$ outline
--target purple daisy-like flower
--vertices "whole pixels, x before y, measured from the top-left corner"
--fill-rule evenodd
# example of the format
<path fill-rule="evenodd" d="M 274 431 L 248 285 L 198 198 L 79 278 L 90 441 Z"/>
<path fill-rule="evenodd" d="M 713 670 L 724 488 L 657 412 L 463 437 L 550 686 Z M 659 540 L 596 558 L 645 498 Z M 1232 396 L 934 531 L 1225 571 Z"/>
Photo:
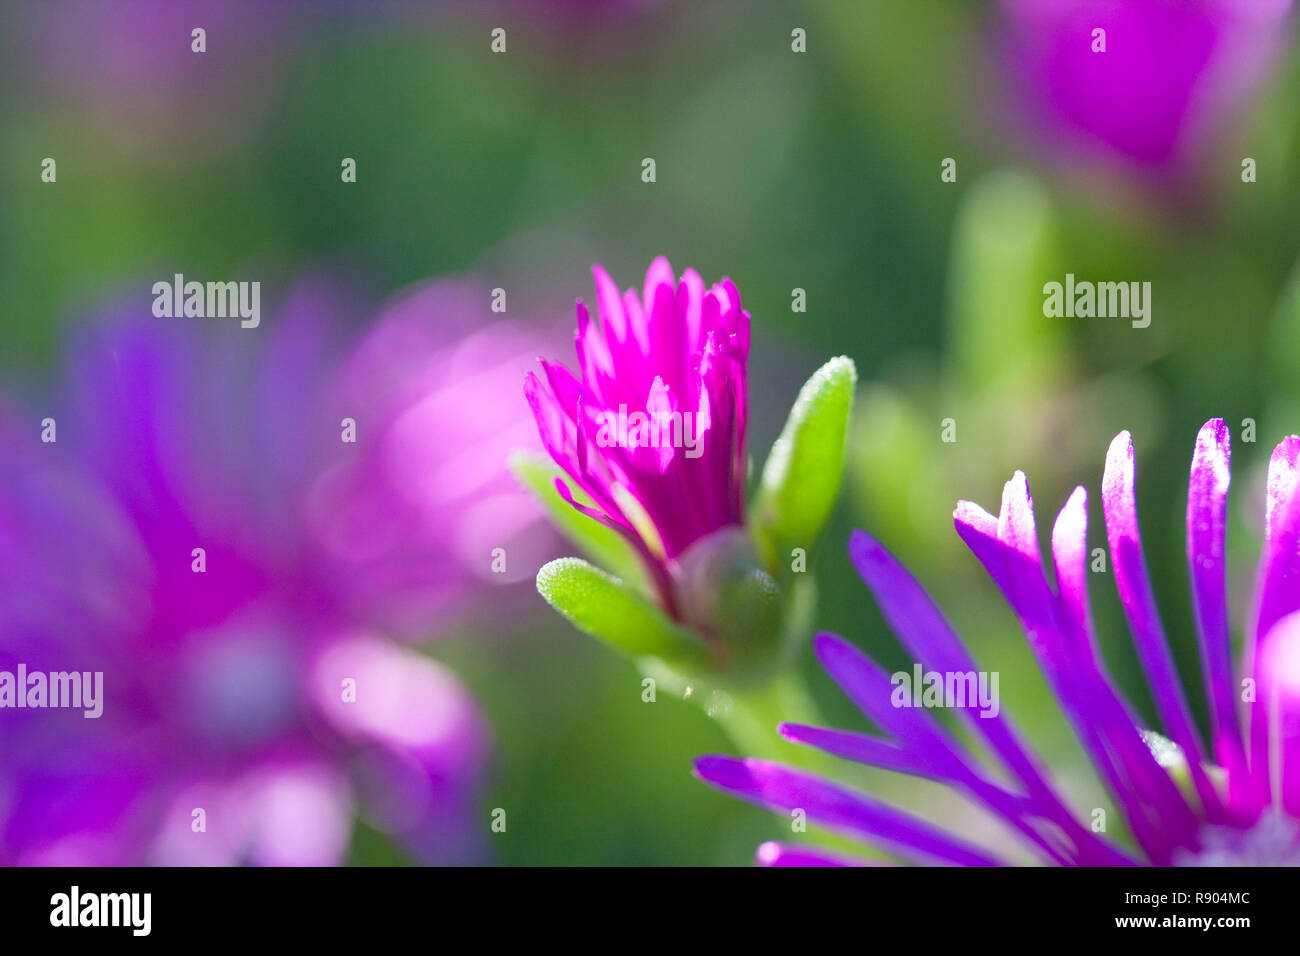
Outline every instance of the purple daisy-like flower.
<path fill-rule="evenodd" d="M 1126 431 L 1112 442 L 1103 479 L 1103 509 L 1117 587 L 1167 740 L 1146 731 L 1109 677 L 1097 649 L 1087 591 L 1086 491 L 1077 487 L 1058 516 L 1051 536 L 1056 588 L 1045 577 L 1027 482 L 1020 472 L 1007 483 L 997 517 L 966 501 L 955 510 L 956 528 L 1018 615 L 1049 685 L 1128 824 L 1136 850 L 1108 840 L 1080 822 L 1048 780 L 1041 763 L 1006 717 L 966 697 L 955 708 L 1006 773 L 994 778 L 947 727 L 922 708 L 898 705 L 891 676 L 845 640 L 827 633 L 813 641 L 819 660 L 850 698 L 886 736 L 785 723 L 781 735 L 839 757 L 944 783 L 1005 822 L 1045 862 L 1066 865 L 1125 865 L 1295 864 L 1300 861 L 1300 499 L 1300 439 L 1289 437 L 1274 450 L 1268 477 L 1267 527 L 1239 685 L 1231 659 L 1225 560 L 1226 501 L 1230 476 L 1230 432 L 1220 419 L 1201 428 L 1192 462 L 1187 511 L 1187 554 L 1211 729 L 1208 747 L 1193 720 L 1154 601 L 1136 518 L 1134 448 Z M 805 810 L 809 821 L 866 838 L 912 861 L 968 865 L 997 865 L 1001 859 L 952 833 L 818 776 L 765 761 L 706 755 L 697 761 L 696 774 L 712 785 L 769 808 Z M 906 648 L 925 669 L 947 675 L 975 674 L 975 662 L 933 601 L 889 552 L 864 532 L 853 534 L 849 554 Z M 759 862 L 776 865 L 839 864 L 852 862 L 801 847 L 765 844 Z"/>
<path fill-rule="evenodd" d="M 1141 168 L 1160 171 L 1183 163 L 1191 151 L 1219 132 L 1270 63 L 1282 40 L 1288 0 L 1004 0 L 1003 59 L 1018 95 L 1046 138 L 1073 151 L 1109 154 Z"/>
<path fill-rule="evenodd" d="M 361 614 L 332 557 L 318 548 L 307 517 L 308 490 L 327 461 L 342 454 L 331 339 L 320 316 L 330 314 L 335 298 L 321 287 L 301 289 L 259 332 L 204 333 L 194 321 L 153 319 L 147 302 L 108 313 L 78 335 L 69 356 L 67 388 L 47 399 L 48 425 L 29 411 L 0 415 L 0 784 L 0 862 L 12 864 L 336 864 L 346 859 L 355 813 L 389 834 L 421 862 L 467 862 L 479 858 L 482 842 L 470 820 L 489 746 L 488 732 L 474 699 L 444 666 L 384 636 L 373 615 Z M 102 674 L 94 710 L 16 707 L 17 674 Z"/>
<path fill-rule="evenodd" d="M 642 291 L 629 290 L 622 294 L 602 266 L 593 266 L 600 317 L 595 322 L 580 299 L 577 304 L 576 350 L 581 379 L 559 364 L 542 360 L 545 382 L 530 372 L 524 386 L 547 452 L 594 504 L 579 503 L 565 480 L 556 478 L 557 489 L 575 508 L 622 533 L 646 560 L 668 609 L 675 609 L 671 564 L 693 544 L 720 529 L 744 524 L 747 404 L 746 376 L 751 324 L 735 286 L 728 278 L 708 289 L 696 271 L 688 269 L 678 282 L 667 259 L 660 256 L 649 266 Z"/>

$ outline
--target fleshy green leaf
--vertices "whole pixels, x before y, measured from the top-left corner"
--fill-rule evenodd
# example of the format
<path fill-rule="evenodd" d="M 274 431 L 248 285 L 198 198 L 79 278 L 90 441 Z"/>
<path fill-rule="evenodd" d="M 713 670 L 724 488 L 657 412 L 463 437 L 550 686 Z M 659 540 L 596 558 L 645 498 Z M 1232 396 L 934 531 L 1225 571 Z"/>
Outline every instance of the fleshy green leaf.
<path fill-rule="evenodd" d="M 857 378 L 855 364 L 842 355 L 824 364 L 802 387 L 781 434 L 769 454 L 750 516 L 762 557 L 769 568 L 776 568 L 795 547 L 810 550 L 832 512 L 840 487 L 844 466 L 848 425 Z"/>
<path fill-rule="evenodd" d="M 646 576 L 639 556 L 630 544 L 614 530 L 579 512 L 559 495 L 553 483 L 559 472 L 548 460 L 519 451 L 510 458 L 511 470 L 522 485 L 534 494 L 544 507 L 551 522 L 577 547 L 602 566 L 610 568 L 626 582 L 644 593 L 649 593 Z M 593 504 L 578 488 L 571 488 L 574 498 L 584 504 Z"/>
<path fill-rule="evenodd" d="M 707 660 L 705 645 L 665 615 L 660 609 L 615 577 L 578 558 L 561 558 L 545 564 L 537 574 L 537 589 L 547 602 L 580 629 L 635 657 L 656 657 L 677 666 L 696 666 Z"/>

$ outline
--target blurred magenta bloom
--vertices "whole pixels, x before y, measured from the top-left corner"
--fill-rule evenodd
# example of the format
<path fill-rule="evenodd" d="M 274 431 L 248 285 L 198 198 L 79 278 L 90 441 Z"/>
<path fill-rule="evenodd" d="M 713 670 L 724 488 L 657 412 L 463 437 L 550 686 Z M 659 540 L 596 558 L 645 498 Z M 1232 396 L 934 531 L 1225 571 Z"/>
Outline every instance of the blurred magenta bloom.
<path fill-rule="evenodd" d="M 1152 172 L 1173 171 L 1235 118 L 1247 94 L 1267 70 L 1285 38 L 1285 21 L 1291 0 L 1003 0 L 1002 52 L 1008 80 L 1045 141 L 1068 157 L 1105 156 Z M 1105 30 L 1105 52 L 1094 52 L 1094 30 Z"/>
<path fill-rule="evenodd" d="M 1051 539 L 1057 589 L 1045 578 L 1027 483 L 1019 472 L 1006 486 L 999 516 L 962 501 L 955 512 L 957 529 L 1017 613 L 1050 686 L 1127 823 L 1139 852 L 1135 854 L 1093 832 L 1068 809 L 1009 720 L 969 699 L 956 705 L 969 726 L 1005 768 L 1009 785 L 989 776 L 955 734 L 923 709 L 895 704 L 891 676 L 843 639 L 824 633 L 814 640 L 820 661 L 849 697 L 887 736 L 785 724 L 781 734 L 839 757 L 944 783 L 998 817 L 1046 862 L 1071 865 L 1150 863 L 1156 865 L 1295 865 L 1300 862 L 1300 588 L 1300 439 L 1289 437 L 1274 450 L 1268 478 L 1267 525 L 1243 665 L 1235 674 L 1231 659 L 1225 561 L 1226 502 L 1230 475 L 1229 432 L 1222 419 L 1201 428 L 1192 462 L 1187 509 L 1187 554 L 1211 729 L 1208 749 L 1191 715 L 1154 601 L 1138 529 L 1133 445 L 1127 432 L 1113 440 L 1103 479 L 1103 507 L 1113 573 L 1159 716 L 1170 740 L 1146 731 L 1107 674 L 1097 649 L 1089 605 L 1085 490 L 1077 488 L 1057 517 Z M 826 780 L 771 762 L 712 756 L 697 761 L 697 774 L 709 783 L 766 807 L 806 810 L 810 821 L 869 839 L 909 860 L 970 865 L 999 864 L 998 857 L 926 822 Z M 850 555 L 896 633 L 923 668 L 946 675 L 976 673 L 976 664 L 930 597 L 881 545 L 858 531 L 849 542 Z M 801 848 L 768 844 L 759 857 L 765 863 L 843 863 Z"/>
<path fill-rule="evenodd" d="M 87 719 L 79 709 L 0 709 L 0 862 L 15 864 L 338 864 L 347 857 L 355 813 L 392 836 L 419 861 L 466 862 L 479 857 L 474 798 L 489 749 L 488 731 L 472 698 L 449 670 L 386 637 L 349 590 L 335 557 L 319 547 L 307 513 L 313 487 L 327 463 L 367 446 L 364 430 L 354 446 L 340 440 L 346 400 L 335 383 L 335 349 L 325 321 L 336 303 L 330 290 L 307 285 L 256 331 L 200 327 L 213 319 L 154 319 L 147 302 L 109 314 L 79 334 L 68 359 L 66 388 L 49 407 L 0 418 L 6 452 L 0 462 L 0 670 L 103 672 L 103 716 Z M 41 442 L 43 416 L 55 419 L 57 442 Z"/>
<path fill-rule="evenodd" d="M 645 558 L 670 609 L 673 603 L 669 564 L 699 539 L 726 527 L 743 525 L 746 470 L 747 376 L 751 320 L 729 278 L 708 289 L 695 271 L 688 269 L 677 282 L 668 259 L 660 256 L 649 266 L 641 292 L 631 289 L 622 294 L 602 267 L 593 266 L 600 320 L 593 321 L 585 305 L 578 300 L 576 346 L 580 380 L 563 366 L 543 359 L 545 384 L 530 372 L 524 389 L 547 452 L 595 506 L 577 502 L 567 483 L 557 478 L 557 489 L 575 508 L 622 533 Z"/>
<path fill-rule="evenodd" d="M 491 290 L 467 280 L 440 280 L 413 287 L 387 304 L 341 371 L 338 402 L 358 423 L 357 453 L 330 467 L 311 491 L 310 512 L 316 536 L 340 571 L 339 583 L 359 613 L 424 638 L 432 621 L 445 625 L 466 611 L 482 609 L 481 590 L 486 586 L 531 581 L 537 566 L 550 556 L 554 539 L 535 500 L 511 476 L 505 463 L 514 450 L 541 451 L 535 428 L 518 396 L 518 384 L 537 357 L 559 338 L 491 312 Z"/>

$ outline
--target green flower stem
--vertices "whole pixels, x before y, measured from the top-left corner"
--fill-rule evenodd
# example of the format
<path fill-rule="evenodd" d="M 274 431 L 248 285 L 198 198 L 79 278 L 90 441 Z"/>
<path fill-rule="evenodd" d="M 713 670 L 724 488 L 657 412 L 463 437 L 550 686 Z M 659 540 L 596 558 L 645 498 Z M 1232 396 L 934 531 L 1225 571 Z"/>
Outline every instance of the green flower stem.
<path fill-rule="evenodd" d="M 821 725 L 822 721 L 816 707 L 800 675 L 788 667 L 762 683 L 726 691 L 730 704 L 712 708 L 712 715 L 722 726 L 741 755 L 778 761 L 810 769 L 829 769 L 829 758 L 814 748 L 792 743 L 778 734 L 777 727 L 782 722 Z"/>
<path fill-rule="evenodd" d="M 802 678 L 794 668 L 787 668 L 764 683 L 729 693 L 731 708 L 712 713 L 728 734 L 740 755 L 772 760 L 788 764 L 844 782 L 845 764 L 817 749 L 788 741 L 777 733 L 776 727 L 783 722 L 825 725 Z M 773 837 L 784 842 L 804 843 L 852 857 L 870 856 L 861 844 L 836 832 L 811 826 L 805 831 L 774 832 Z"/>

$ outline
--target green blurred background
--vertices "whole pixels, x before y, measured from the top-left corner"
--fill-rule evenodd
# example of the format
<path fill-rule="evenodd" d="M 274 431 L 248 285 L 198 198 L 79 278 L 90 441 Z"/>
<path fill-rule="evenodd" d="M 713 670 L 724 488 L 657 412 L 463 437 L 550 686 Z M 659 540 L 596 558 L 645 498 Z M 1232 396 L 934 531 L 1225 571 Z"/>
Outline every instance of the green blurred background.
<path fill-rule="evenodd" d="M 1109 438 L 1128 427 L 1138 443 L 1141 510 L 1154 583 L 1185 676 L 1197 676 L 1183 553 L 1183 496 L 1195 429 L 1213 415 L 1234 426 L 1233 597 L 1242 609 L 1258 543 L 1263 465 L 1274 442 L 1300 428 L 1300 310 L 1286 290 L 1300 243 L 1300 76 L 1290 50 L 1244 110 L 1240 134 L 1265 173 L 1243 185 L 1235 156 L 1207 155 L 1199 202 L 1175 202 L 1123 177 L 1084 181 L 996 127 L 996 56 L 988 41 L 994 6 L 966 1 L 656 2 L 614 12 L 539 0 L 529 3 L 266 6 L 266 32 L 212 37 L 216 98 L 191 109 L 183 83 L 168 91 L 164 63 L 147 82 L 169 110 L 134 116 L 127 97 L 84 86 L 25 39 L 44 4 L 6 4 L 0 23 L 6 61 L 0 119 L 0 373 L 8 391 L 37 389 L 55 366 L 68 323 L 108 291 L 164 268 L 224 275 L 253 260 L 281 277 L 318 269 L 345 273 L 378 297 L 422 278 L 471 271 L 511 286 L 511 310 L 565 322 L 572 297 L 590 297 L 588 264 L 598 258 L 622 284 L 633 284 L 655 254 L 737 284 L 754 321 L 752 450 L 761 461 L 802 379 L 833 353 L 854 357 L 862 379 L 845 497 L 815 563 L 822 596 L 818 625 L 851 637 L 892 668 L 908 664 L 842 554 L 849 528 L 869 528 L 914 568 L 988 669 L 1000 670 L 1003 705 L 1050 757 L 1079 806 L 1108 806 L 1036 672 L 1014 620 L 952 531 L 951 509 L 963 497 L 996 511 L 1002 484 L 1017 467 L 1029 475 L 1043 532 L 1075 483 L 1093 491 L 1091 546 L 1105 546 L 1096 494 Z M 782 822 L 710 791 L 689 777 L 690 758 L 729 745 L 699 709 L 664 698 L 645 705 L 635 668 L 566 626 L 522 585 L 530 614 L 515 626 L 469 624 L 431 649 L 471 685 L 492 722 L 499 750 L 482 805 L 509 809 L 509 832 L 493 836 L 503 864 L 740 864 Z M 1065 274 L 1154 282 L 1154 324 L 1043 318 L 1040 285 Z M 1094 576 L 1094 608 L 1110 668 L 1143 714 L 1152 713 L 1108 574 Z M 872 785 L 927 816 L 977 821 L 946 794 L 918 782 L 871 777 Z M 808 659 L 802 663 L 831 723 L 862 726 Z M 354 863 L 398 862 L 401 856 L 376 832 L 358 833 Z M 42 157 L 58 158 L 57 189 L 39 182 Z M 488 50 L 493 26 L 508 28 L 507 54 Z M 341 184 L 339 161 L 357 158 L 358 183 Z M 957 182 L 940 181 L 942 158 L 957 159 Z M 807 30 L 807 54 L 791 52 L 793 28 Z M 641 182 L 642 158 L 656 159 L 657 182 Z M 806 289 L 807 313 L 791 312 L 792 289 Z M 1258 443 L 1240 441 L 1245 418 L 1257 422 Z M 956 420 L 957 442 L 940 442 L 944 418 Z"/>

